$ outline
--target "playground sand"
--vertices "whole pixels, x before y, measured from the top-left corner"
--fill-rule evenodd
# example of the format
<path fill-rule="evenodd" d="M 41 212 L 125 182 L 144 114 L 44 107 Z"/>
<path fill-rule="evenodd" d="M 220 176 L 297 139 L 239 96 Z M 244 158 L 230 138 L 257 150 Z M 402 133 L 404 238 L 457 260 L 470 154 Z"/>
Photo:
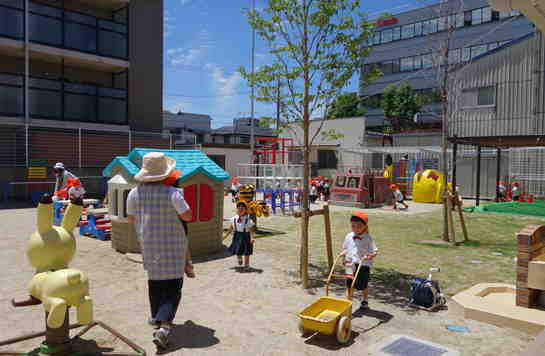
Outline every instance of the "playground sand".
<path fill-rule="evenodd" d="M 274 248 L 277 240 L 273 237 L 257 240 L 252 263 L 254 270 L 250 273 L 239 273 L 234 270 L 235 260 L 220 253 L 205 260 L 194 258 L 197 278 L 185 280 L 181 305 L 175 320 L 177 325 L 173 332 L 174 348 L 169 355 L 370 355 L 368 348 L 394 334 L 402 334 L 444 345 L 461 351 L 461 355 L 518 355 L 531 338 L 518 332 L 468 320 L 450 311 L 431 313 L 406 308 L 406 297 L 386 294 L 370 286 L 370 312 L 356 317 L 352 321 L 353 339 L 346 347 L 340 347 L 332 337 L 318 335 L 305 340 L 299 336 L 297 314 L 325 293 L 323 286 L 303 292 L 296 277 L 297 260 L 286 256 Z M 151 341 L 152 329 L 146 323 L 149 311 L 146 278 L 141 264 L 133 263 L 111 249 L 110 243 L 83 237 L 77 237 L 78 250 L 71 267 L 81 269 L 88 274 L 95 307 L 95 319 L 103 321 L 117 329 L 146 350 L 148 355 L 155 355 L 155 348 Z M 3 228 L 0 234 L 0 258 L 2 265 L 0 280 L 2 291 L 0 298 L 0 339 L 15 337 L 25 333 L 38 332 L 44 329 L 43 311 L 41 306 L 13 309 L 9 303 L 12 297 L 25 297 L 27 284 L 34 273 L 25 256 L 25 246 L 30 235 L 35 229 L 35 209 L 0 210 Z M 297 249 L 296 224 L 291 218 L 276 217 L 261 222 L 265 227 L 283 225 L 293 243 L 293 249 Z M 116 351 L 129 350 L 121 341 L 98 329 L 87 334 L 93 336 L 99 347 L 115 347 Z M 472 331 L 463 335 L 446 330 L 446 325 L 462 325 Z M 20 342 L 14 349 L 30 350 L 37 342 Z M 339 285 L 334 287 L 333 294 L 343 297 L 345 290 Z M 231 203 L 226 201 L 226 217 L 232 216 Z"/>

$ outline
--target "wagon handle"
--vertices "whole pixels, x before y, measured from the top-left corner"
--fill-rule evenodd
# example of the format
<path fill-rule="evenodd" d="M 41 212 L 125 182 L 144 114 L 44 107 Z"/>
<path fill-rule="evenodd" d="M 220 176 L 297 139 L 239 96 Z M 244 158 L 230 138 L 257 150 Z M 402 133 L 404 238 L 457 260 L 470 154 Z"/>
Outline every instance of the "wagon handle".
<path fill-rule="evenodd" d="M 334 272 L 336 266 L 341 256 L 343 256 L 343 253 L 340 253 L 336 258 L 333 264 L 328 277 L 326 284 L 326 296 L 330 295 L 329 294 L 329 288 L 332 276 Z"/>
<path fill-rule="evenodd" d="M 353 279 L 351 286 L 351 290 L 353 290 L 354 287 L 357 279 L 357 277 L 363 264 L 361 261 L 360 264 L 359 264 Z"/>

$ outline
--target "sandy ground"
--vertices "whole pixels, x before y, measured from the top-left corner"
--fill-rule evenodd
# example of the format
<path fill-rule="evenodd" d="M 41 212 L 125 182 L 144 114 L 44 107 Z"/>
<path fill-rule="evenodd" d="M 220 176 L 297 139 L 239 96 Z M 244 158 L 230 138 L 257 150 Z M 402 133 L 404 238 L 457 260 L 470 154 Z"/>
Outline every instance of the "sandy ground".
<path fill-rule="evenodd" d="M 268 244 L 258 244 L 252 262 L 254 269 L 251 273 L 239 273 L 233 268 L 235 260 L 220 253 L 205 260 L 195 259 L 197 278 L 185 280 L 182 303 L 175 321 L 177 325 L 172 336 L 173 346 L 168 352 L 172 355 L 357 355 L 370 355 L 369 347 L 394 334 L 402 334 L 441 344 L 459 350 L 462 355 L 518 355 L 533 338 L 518 332 L 464 319 L 449 310 L 432 313 L 406 308 L 406 297 L 371 288 L 370 305 L 372 310 L 364 315 L 356 314 L 352 322 L 353 338 L 349 344 L 341 347 L 331 337 L 320 335 L 302 338 L 297 331 L 298 313 L 325 293 L 322 287 L 303 291 L 296 278 L 296 261 L 287 261 L 274 253 L 272 236 Z M 152 328 L 145 324 L 149 313 L 146 277 L 141 265 L 127 261 L 126 257 L 112 250 L 109 243 L 78 236 L 78 252 L 71 266 L 85 271 L 91 282 L 91 294 L 95 304 L 95 319 L 106 322 L 146 349 L 148 355 L 155 355 L 155 348 L 151 341 Z M 0 274 L 0 316 L 0 339 L 15 337 L 25 333 L 41 331 L 44 327 L 43 312 L 40 306 L 14 309 L 9 303 L 12 297 L 25 298 L 26 286 L 34 271 L 25 257 L 26 242 L 35 228 L 35 209 L 0 210 L 0 259 L 2 266 Z M 121 341 L 98 329 L 87 334 L 85 338 L 90 346 L 113 347 L 117 351 L 128 350 Z M 445 326 L 452 324 L 468 327 L 471 333 L 459 333 L 448 331 Z M 21 342 L 16 349 L 30 350 L 37 342 Z M 231 203 L 227 203 L 226 216 L 231 216 Z M 335 293 L 342 296 L 345 290 L 337 286 Z M 409 210 L 416 211 L 418 205 L 413 203 Z M 419 209 L 430 209 L 428 205 Z M 1 352 L 8 347 L 0 347 Z"/>

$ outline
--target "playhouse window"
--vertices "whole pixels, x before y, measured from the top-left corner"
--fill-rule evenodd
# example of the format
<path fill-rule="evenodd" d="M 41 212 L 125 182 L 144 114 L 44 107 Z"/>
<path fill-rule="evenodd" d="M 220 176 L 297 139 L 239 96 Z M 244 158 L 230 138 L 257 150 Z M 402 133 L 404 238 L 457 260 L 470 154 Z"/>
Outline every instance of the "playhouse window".
<path fill-rule="evenodd" d="M 130 190 L 124 190 L 123 195 L 123 217 L 126 218 L 127 218 L 127 201 Z"/>
<path fill-rule="evenodd" d="M 350 188 L 359 188 L 359 177 L 350 177 L 348 181 L 347 187 Z"/>
<path fill-rule="evenodd" d="M 112 211 L 114 216 L 118 216 L 118 192 L 117 190 L 113 190 L 111 197 Z"/>
<path fill-rule="evenodd" d="M 346 182 L 346 177 L 344 176 L 338 176 L 336 179 L 335 185 L 338 187 L 344 187 Z"/>

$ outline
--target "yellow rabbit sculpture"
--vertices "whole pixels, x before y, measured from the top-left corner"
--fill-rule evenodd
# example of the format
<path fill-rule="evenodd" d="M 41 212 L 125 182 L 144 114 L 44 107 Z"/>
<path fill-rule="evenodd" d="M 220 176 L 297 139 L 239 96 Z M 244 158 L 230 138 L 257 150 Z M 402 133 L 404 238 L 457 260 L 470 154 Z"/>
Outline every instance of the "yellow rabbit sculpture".
<path fill-rule="evenodd" d="M 83 209 L 83 203 L 81 199 L 72 201 L 67 210 L 60 227 L 53 225 L 53 209 L 52 198 L 48 195 L 43 195 L 37 210 L 37 231 L 32 235 L 27 247 L 27 256 L 31 263 L 37 270 L 35 275 L 27 286 L 30 296 L 39 300 L 43 303 L 45 311 L 48 312 L 47 324 L 49 328 L 60 328 L 64 322 L 68 307 L 75 307 L 77 312 L 77 319 L 80 324 L 89 324 L 93 321 L 92 300 L 89 296 L 89 282 L 84 273 L 78 270 L 68 268 L 68 265 L 75 255 L 76 243 L 72 232 L 78 223 Z"/>

